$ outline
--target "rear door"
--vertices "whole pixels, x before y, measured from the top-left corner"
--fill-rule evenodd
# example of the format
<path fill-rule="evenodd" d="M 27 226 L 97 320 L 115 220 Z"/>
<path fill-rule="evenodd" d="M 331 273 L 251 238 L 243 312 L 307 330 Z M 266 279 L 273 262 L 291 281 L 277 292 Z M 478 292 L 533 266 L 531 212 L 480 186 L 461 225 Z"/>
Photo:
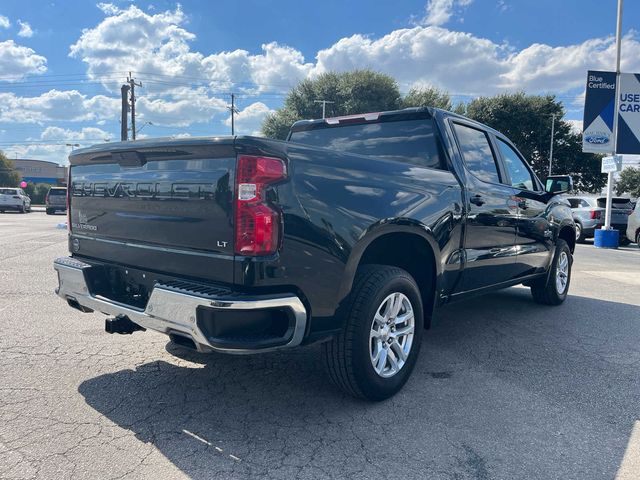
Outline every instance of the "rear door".
<path fill-rule="evenodd" d="M 463 290 L 470 291 L 507 281 L 515 277 L 515 266 L 516 252 L 515 245 L 517 214 L 517 208 L 513 199 L 514 189 L 502 183 L 503 175 L 498 162 L 487 132 L 471 124 L 456 120 L 452 125 L 463 160 L 466 171 L 468 214 L 465 231 L 464 246 L 466 261 L 463 277 Z"/>
<path fill-rule="evenodd" d="M 233 178 L 236 159 L 233 145 L 230 141 L 218 145 L 145 148 L 133 151 L 101 152 L 93 156 L 89 155 L 71 157 L 71 248 L 74 254 L 146 269 L 229 282 L 233 282 L 233 232 L 232 209 Z"/>

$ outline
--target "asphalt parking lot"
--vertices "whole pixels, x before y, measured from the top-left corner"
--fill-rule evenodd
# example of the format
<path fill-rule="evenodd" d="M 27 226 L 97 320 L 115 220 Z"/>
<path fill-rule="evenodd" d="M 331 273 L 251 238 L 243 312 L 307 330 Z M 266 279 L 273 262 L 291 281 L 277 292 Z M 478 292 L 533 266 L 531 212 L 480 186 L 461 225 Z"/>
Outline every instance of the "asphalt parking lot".
<path fill-rule="evenodd" d="M 66 253 L 66 231 L 55 227 L 65 216 L 0 214 L 0 479 L 129 478 L 370 478 L 463 479 L 560 478 L 565 479 L 640 478 L 640 250 L 634 245 L 615 251 L 603 251 L 586 244 L 577 247 L 569 299 L 560 308 L 534 305 L 528 290 L 521 286 L 440 309 L 436 326 L 426 335 L 415 372 L 403 391 L 391 400 L 375 404 L 353 400 L 331 387 L 322 369 L 317 347 L 275 354 L 246 357 L 219 355 L 200 356 L 174 349 L 163 335 L 147 332 L 122 337 L 103 333 L 103 315 L 76 313 L 53 294 L 56 282 L 51 260 Z"/>

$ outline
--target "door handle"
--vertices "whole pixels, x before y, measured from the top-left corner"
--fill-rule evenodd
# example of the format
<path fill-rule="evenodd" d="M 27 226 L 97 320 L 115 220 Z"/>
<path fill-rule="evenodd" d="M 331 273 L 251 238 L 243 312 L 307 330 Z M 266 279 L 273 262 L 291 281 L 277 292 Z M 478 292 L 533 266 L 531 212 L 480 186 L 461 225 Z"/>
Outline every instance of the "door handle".
<path fill-rule="evenodd" d="M 469 201 L 474 204 L 478 206 L 482 206 L 485 202 L 482 198 L 482 196 L 478 194 L 472 196 Z"/>

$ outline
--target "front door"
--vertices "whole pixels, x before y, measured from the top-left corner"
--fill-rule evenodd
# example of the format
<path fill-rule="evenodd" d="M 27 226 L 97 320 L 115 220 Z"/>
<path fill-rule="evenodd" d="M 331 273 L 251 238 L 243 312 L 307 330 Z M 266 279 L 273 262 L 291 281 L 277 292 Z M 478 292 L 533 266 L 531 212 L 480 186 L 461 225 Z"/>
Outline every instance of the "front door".
<path fill-rule="evenodd" d="M 515 198 L 518 209 L 518 215 L 516 245 L 518 250 L 516 260 L 517 276 L 525 276 L 544 272 L 550 262 L 550 257 L 553 253 L 553 243 L 552 232 L 547 214 L 547 205 L 542 187 L 518 152 L 509 144 L 502 139 L 496 138 L 497 149 L 500 154 L 508 176 L 508 182 L 515 191 Z"/>

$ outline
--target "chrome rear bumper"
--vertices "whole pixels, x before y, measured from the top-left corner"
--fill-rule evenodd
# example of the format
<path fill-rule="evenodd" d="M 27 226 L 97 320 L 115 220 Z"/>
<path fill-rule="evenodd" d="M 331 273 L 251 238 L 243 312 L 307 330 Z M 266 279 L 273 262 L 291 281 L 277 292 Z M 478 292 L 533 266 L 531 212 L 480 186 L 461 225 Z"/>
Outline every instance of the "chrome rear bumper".
<path fill-rule="evenodd" d="M 179 292 L 174 289 L 158 284 L 154 287 L 145 308 L 141 310 L 91 293 L 85 274 L 92 266 L 71 257 L 64 257 L 54 260 L 54 268 L 58 274 L 59 286 L 56 293 L 71 305 L 101 312 L 108 315 L 125 315 L 133 322 L 144 328 L 171 335 L 178 335 L 191 338 L 199 351 L 216 351 L 241 354 L 258 353 L 297 346 L 302 342 L 307 324 L 307 312 L 305 306 L 297 296 L 289 294 L 251 297 L 240 295 L 235 297 L 227 295 L 222 298 Z M 279 345 L 262 348 L 247 348 L 227 347 L 210 341 L 199 326 L 197 320 L 197 311 L 199 307 L 221 311 L 248 311 L 279 309 L 288 311 L 293 319 L 293 327 Z"/>

